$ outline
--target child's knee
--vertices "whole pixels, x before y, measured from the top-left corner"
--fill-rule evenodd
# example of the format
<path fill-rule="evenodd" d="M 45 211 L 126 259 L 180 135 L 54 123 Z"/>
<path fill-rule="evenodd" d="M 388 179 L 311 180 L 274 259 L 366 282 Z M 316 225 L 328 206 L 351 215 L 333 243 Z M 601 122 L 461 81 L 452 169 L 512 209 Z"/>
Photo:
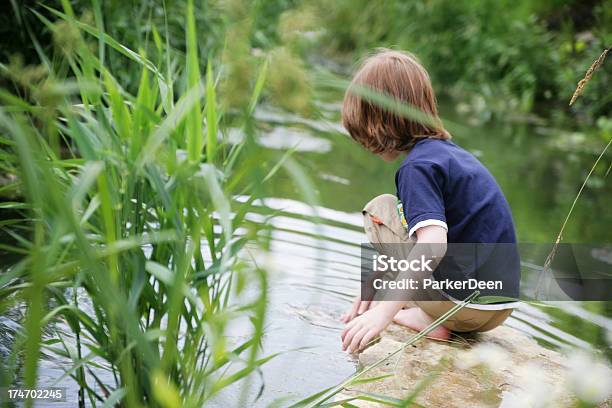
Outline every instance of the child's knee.
<path fill-rule="evenodd" d="M 382 194 L 369 201 L 363 208 L 362 213 L 364 216 L 364 224 L 366 227 L 372 223 L 379 225 L 385 225 L 389 227 L 394 226 L 397 222 L 398 215 L 397 214 L 397 200 L 396 196 L 389 194 Z"/>
<path fill-rule="evenodd" d="M 373 244 L 378 243 L 392 244 L 405 243 L 413 243 L 401 221 L 398 211 L 398 203 L 396 195 L 384 194 L 373 198 L 363 209 L 365 233 L 368 238 L 369 242 Z M 387 253 L 384 248 L 375 246 L 376 250 L 382 253 Z M 409 249 L 407 248 L 392 248 L 396 253 L 398 249 Z"/>
<path fill-rule="evenodd" d="M 397 196 L 390 194 L 383 194 L 374 198 L 367 203 L 364 207 L 362 211 L 363 215 L 370 214 L 376 214 L 387 213 L 391 209 L 396 211 L 397 205 Z"/>

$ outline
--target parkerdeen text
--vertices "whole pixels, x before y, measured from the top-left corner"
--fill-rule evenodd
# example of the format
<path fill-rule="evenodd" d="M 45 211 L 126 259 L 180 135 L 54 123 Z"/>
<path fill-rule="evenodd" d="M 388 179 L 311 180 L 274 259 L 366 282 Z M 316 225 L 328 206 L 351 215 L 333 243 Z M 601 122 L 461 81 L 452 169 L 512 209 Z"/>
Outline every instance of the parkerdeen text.
<path fill-rule="evenodd" d="M 503 285 L 502 281 L 480 281 L 475 279 L 459 280 L 451 280 L 447 279 L 441 280 L 427 278 L 422 281 L 423 289 L 446 290 L 463 290 L 467 289 L 472 290 L 503 290 Z M 379 278 L 372 281 L 373 288 L 377 290 L 393 290 L 420 289 L 420 284 L 419 280 L 410 278 L 397 280 L 387 280 Z"/>

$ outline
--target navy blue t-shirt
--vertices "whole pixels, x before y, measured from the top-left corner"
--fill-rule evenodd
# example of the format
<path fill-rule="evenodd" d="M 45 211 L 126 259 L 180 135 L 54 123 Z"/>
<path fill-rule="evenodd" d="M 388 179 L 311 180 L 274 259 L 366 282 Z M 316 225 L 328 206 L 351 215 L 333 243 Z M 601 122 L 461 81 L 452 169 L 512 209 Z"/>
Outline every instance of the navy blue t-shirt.
<path fill-rule="evenodd" d="M 470 153 L 448 140 L 430 139 L 423 139 L 414 146 L 396 173 L 397 196 L 401 200 L 409 231 L 413 233 L 418 224 L 433 219 L 446 224 L 448 232 L 447 239 L 449 243 L 516 243 L 516 237 L 510 208 L 498 184 L 488 170 Z"/>
<path fill-rule="evenodd" d="M 500 281 L 504 286 L 498 290 L 481 290 L 481 296 L 503 296 L 517 299 L 519 295 L 520 261 L 516 243 L 516 236 L 510 208 L 498 184 L 488 170 L 470 153 L 448 140 L 425 139 L 416 143 L 396 173 L 397 194 L 402 203 L 408 230 L 411 236 L 419 227 L 427 225 L 440 225 L 446 227 L 448 247 L 444 258 L 434 273 L 435 280 L 449 279 L 455 281 L 474 278 L 479 281 Z M 456 299 L 465 299 L 472 290 L 445 290 Z"/>

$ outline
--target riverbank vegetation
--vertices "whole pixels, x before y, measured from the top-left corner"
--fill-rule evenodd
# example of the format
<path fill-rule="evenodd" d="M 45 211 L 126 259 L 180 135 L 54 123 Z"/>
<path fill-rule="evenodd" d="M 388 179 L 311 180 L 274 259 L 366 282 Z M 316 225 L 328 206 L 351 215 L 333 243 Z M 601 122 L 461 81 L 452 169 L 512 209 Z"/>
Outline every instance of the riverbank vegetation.
<path fill-rule="evenodd" d="M 407 2 L 391 0 L 373 3 L 365 1 L 311 2 L 290 1 L 254 2 L 236 0 L 215 2 L 198 2 L 194 15 L 200 55 L 218 54 L 223 49 L 229 51 L 225 61 L 246 62 L 260 51 L 272 51 L 296 86 L 307 79 L 297 59 L 312 61 L 322 54 L 339 64 L 344 72 L 366 52 L 381 46 L 410 50 L 422 60 L 432 74 L 435 86 L 441 95 L 452 97 L 459 111 L 472 114 L 475 120 L 484 121 L 494 118 L 529 120 L 531 114 L 571 118 L 570 122 L 592 125 L 611 111 L 612 101 L 606 86 L 612 75 L 609 65 L 604 65 L 581 102 L 571 109 L 566 105 L 584 70 L 612 41 L 612 4 L 608 1 L 493 1 L 489 0 L 465 1 L 436 0 L 429 2 Z M 77 18 L 93 27 L 100 23 L 106 33 L 131 49 L 152 48 L 155 38 L 166 42 L 170 49 L 180 54 L 186 52 L 182 31 L 186 2 L 178 0 L 126 3 L 79 0 L 73 2 Z M 17 39 L 2 50 L 5 60 L 17 54 L 25 55 L 28 62 L 40 63 L 37 52 L 49 49 L 51 33 L 30 10 L 52 17 L 44 6 L 61 8 L 61 1 L 12 2 L 13 13 L 7 14 L 16 19 L 17 25 L 5 24 L 4 33 Z M 134 89 L 138 82 L 138 77 L 115 56 L 109 54 L 105 60 L 128 89 Z M 244 64 L 237 74 L 249 77 L 250 64 Z"/>
<path fill-rule="evenodd" d="M 256 199 L 265 196 L 266 183 L 285 162 L 286 155 L 272 155 L 253 142 L 252 117 L 266 73 L 266 63 L 259 64 L 252 87 L 243 90 L 249 101 L 234 115 L 233 124 L 246 135 L 241 143 L 230 146 L 217 138 L 223 112 L 217 100 L 217 61 L 206 57 L 206 74 L 201 76 L 192 2 L 184 14 L 186 46 L 184 58 L 170 60 L 166 51 L 167 43 L 156 39 L 150 52 L 130 50 L 102 31 L 94 30 L 76 20 L 73 9 L 65 2 L 63 12 L 53 11 L 57 21 L 36 15 L 52 33 L 59 52 L 36 67 L 18 71 L 15 66 L 3 66 L 4 74 L 16 83 L 18 95 L 2 89 L 0 119 L 4 170 L 19 177 L 5 187 L 26 201 L 4 201 L 1 207 L 12 215 L 2 218 L 2 228 L 9 237 L 1 250 L 21 255 L 21 259 L 0 275 L 0 311 L 25 304 L 24 330 L 17 333 L 10 355 L 3 355 L 0 376 L 2 385 L 20 384 L 31 389 L 37 384 L 39 358 L 49 354 L 72 361 L 72 366 L 56 384 L 71 378 L 79 385 L 79 406 L 113 405 L 121 400 L 128 406 L 200 406 L 222 389 L 252 373 L 271 356 L 261 357 L 258 348 L 263 332 L 267 276 L 257 263 L 240 260 L 237 255 L 248 243 L 253 254 L 266 247 L 266 222 L 253 223 L 244 219 Z M 104 60 L 104 52 L 91 51 L 91 43 L 122 56 L 124 64 L 141 76 L 135 93 L 130 93 Z M 238 346 L 225 342 L 225 327 L 237 319 L 250 319 L 246 340 Z M 237 303 L 249 281 L 249 300 Z M 231 361 L 234 372 L 224 372 Z"/>

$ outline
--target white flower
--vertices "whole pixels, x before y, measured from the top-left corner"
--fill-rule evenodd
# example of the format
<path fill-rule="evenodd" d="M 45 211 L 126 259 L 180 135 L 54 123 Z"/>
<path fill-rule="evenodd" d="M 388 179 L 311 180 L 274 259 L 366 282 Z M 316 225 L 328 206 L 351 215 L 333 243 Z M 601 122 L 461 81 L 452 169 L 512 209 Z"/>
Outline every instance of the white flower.
<path fill-rule="evenodd" d="M 508 393 L 504 396 L 503 400 L 500 405 L 500 408 L 537 408 L 545 406 L 545 405 L 540 404 L 536 397 L 527 393 L 528 392 L 520 391 L 515 393 Z"/>
<path fill-rule="evenodd" d="M 480 365 L 484 365 L 493 370 L 502 370 L 507 367 L 510 362 L 510 359 L 507 352 L 501 347 L 492 343 L 480 343 L 469 350 L 459 355 L 455 360 L 455 364 L 458 368 L 467 369 Z"/>
<path fill-rule="evenodd" d="M 600 404 L 612 396 L 612 370 L 608 364 L 592 355 L 582 351 L 577 351 L 568 357 L 568 367 L 567 380 L 570 388 L 580 400 L 593 404 Z"/>
<path fill-rule="evenodd" d="M 516 388 L 504 395 L 500 408 L 540 408 L 555 407 L 557 398 L 559 397 L 561 384 L 551 384 L 549 379 L 545 370 L 538 365 L 529 362 L 528 364 L 518 367 L 515 371 L 517 381 Z"/>

